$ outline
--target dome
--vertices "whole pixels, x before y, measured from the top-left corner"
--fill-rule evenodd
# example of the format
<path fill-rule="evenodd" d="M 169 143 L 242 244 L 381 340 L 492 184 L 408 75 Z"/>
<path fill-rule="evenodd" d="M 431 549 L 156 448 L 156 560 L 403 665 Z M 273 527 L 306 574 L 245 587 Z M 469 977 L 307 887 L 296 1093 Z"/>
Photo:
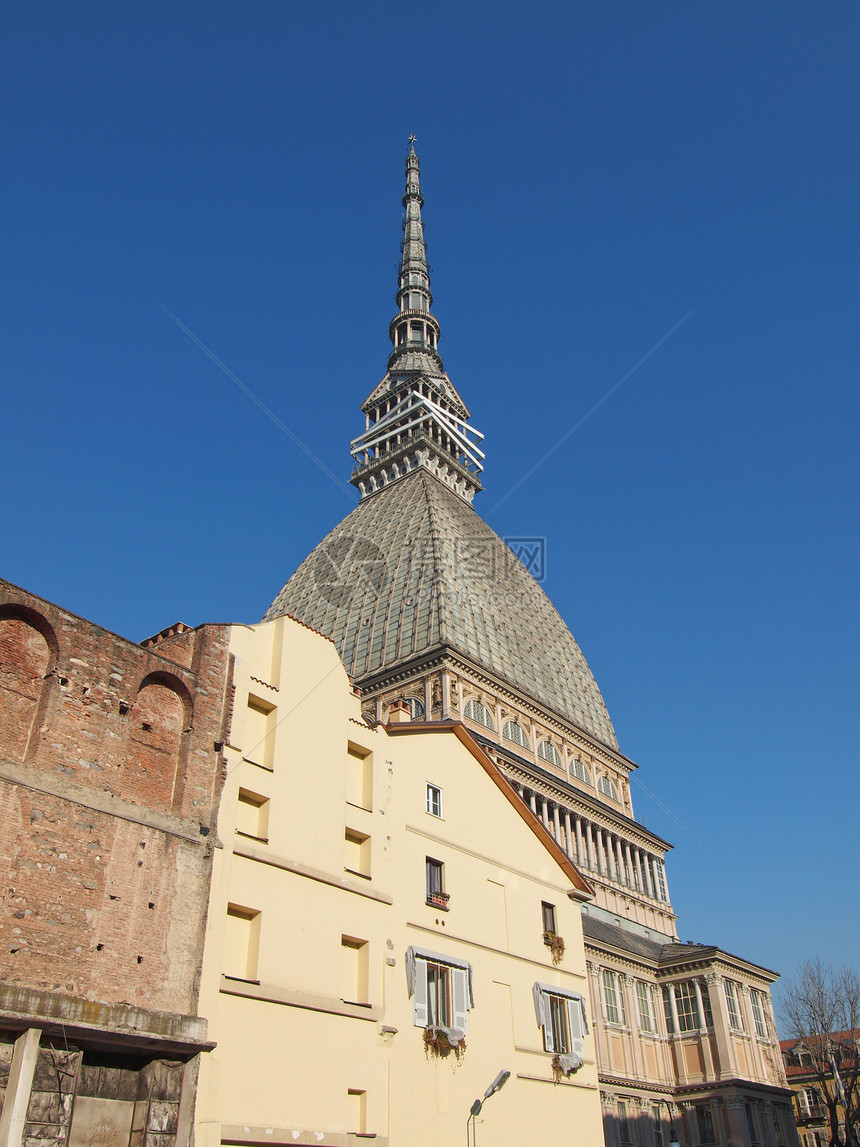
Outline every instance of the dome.
<path fill-rule="evenodd" d="M 435 650 L 450 649 L 565 718 L 602 743 L 617 750 L 617 740 L 598 686 L 573 636 L 537 582 L 505 544 L 464 499 L 424 469 L 416 470 L 366 498 L 319 544 L 283 587 L 263 620 L 270 621 L 286 613 L 329 637 L 338 649 L 346 670 L 358 682 Z"/>

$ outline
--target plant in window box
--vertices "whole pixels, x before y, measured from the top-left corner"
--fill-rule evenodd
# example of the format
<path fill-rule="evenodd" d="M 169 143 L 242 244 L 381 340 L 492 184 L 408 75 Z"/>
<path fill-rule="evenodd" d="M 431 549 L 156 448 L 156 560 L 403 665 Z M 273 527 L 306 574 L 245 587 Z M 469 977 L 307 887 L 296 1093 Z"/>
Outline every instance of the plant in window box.
<path fill-rule="evenodd" d="M 450 894 L 443 892 L 429 892 L 427 895 L 427 904 L 447 910 Z"/>
<path fill-rule="evenodd" d="M 428 1027 L 424 1029 L 423 1038 L 426 1055 L 441 1058 L 445 1058 L 453 1051 L 458 1062 L 466 1050 L 466 1042 L 464 1034 L 458 1040 L 454 1033 L 454 1029 L 449 1029 L 437 1027 Z"/>
<path fill-rule="evenodd" d="M 550 948 L 552 961 L 554 965 L 558 965 L 563 958 L 565 950 L 565 944 L 563 938 L 555 932 L 544 932 L 544 943 Z"/>

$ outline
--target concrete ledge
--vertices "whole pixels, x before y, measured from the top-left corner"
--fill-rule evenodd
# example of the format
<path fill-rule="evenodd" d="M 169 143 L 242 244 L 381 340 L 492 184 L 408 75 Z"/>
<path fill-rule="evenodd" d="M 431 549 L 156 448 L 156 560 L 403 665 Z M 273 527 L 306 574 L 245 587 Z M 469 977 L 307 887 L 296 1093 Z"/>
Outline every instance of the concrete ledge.
<path fill-rule="evenodd" d="M 368 898 L 387 905 L 393 904 L 393 897 L 345 877 L 324 872 L 300 863 L 270 854 L 238 842 L 233 849 L 233 855 L 265 864 Z"/>
<path fill-rule="evenodd" d="M 369 1133 L 334 1132 L 318 1130 L 314 1131 L 245 1125 L 234 1125 L 222 1124 L 221 1129 L 221 1144 L 286 1144 L 310 1147 L 356 1147 L 363 1144 L 372 1144 L 378 1147 L 388 1147 L 388 1137 Z"/>
<path fill-rule="evenodd" d="M 90 1047 L 134 1051 L 151 1051 L 183 1058 L 214 1047 L 214 1043 L 207 1041 L 207 1022 L 202 1018 L 146 1009 L 125 1003 L 107 1003 L 45 990 L 35 990 L 8 984 L 0 984 L 0 1029 L 14 1032 L 36 1027 L 49 1035 Z"/>
<path fill-rule="evenodd" d="M 376 1006 L 349 1003 L 330 997 L 288 989 L 275 985 L 239 980 L 222 976 L 220 990 L 223 994 L 234 995 L 257 1000 L 375 1022 L 383 1019 L 383 1008 Z"/>

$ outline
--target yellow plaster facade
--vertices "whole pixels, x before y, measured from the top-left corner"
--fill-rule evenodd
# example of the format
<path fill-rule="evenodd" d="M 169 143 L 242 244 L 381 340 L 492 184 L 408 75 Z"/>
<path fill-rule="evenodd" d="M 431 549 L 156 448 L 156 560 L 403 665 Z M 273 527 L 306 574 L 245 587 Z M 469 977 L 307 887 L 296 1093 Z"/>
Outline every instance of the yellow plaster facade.
<path fill-rule="evenodd" d="M 368 725 L 333 644 L 288 616 L 252 627 L 233 627 L 235 692 L 204 958 L 201 1009 L 217 1047 L 202 1061 L 197 1110 L 197 1144 L 278 1143 L 345 1145 L 367 1135 L 380 1144 L 440 1147 L 463 1142 L 471 1107 L 503 1068 L 512 1076 L 478 1116 L 478 1136 L 499 1143 L 569 1139 L 599 1147 L 603 1134 L 580 907 L 591 888 L 462 726 Z M 565 1016 L 546 1021 L 570 1052 L 580 994 L 589 1027 L 579 1046 L 583 1064 L 565 1076 L 546 1047 L 533 990 L 537 982 Z M 474 1005 L 465 1012 L 465 1046 L 441 1056 L 426 1048 L 418 1002 L 427 976 L 427 1014 L 440 1007 L 439 1028 L 463 1023 L 463 1000 L 455 997 L 470 966 Z M 563 937 L 565 954 L 555 965 L 547 939 Z"/>

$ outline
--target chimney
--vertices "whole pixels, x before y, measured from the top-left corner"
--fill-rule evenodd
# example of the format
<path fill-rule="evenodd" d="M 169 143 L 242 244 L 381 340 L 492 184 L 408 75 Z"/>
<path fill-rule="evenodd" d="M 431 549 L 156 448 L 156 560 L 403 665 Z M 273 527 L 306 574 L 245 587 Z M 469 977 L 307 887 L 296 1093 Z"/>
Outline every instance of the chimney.
<path fill-rule="evenodd" d="M 404 698 L 399 698 L 391 703 L 388 716 L 388 723 L 393 724 L 407 722 L 411 721 L 411 711 L 408 703 Z"/>

